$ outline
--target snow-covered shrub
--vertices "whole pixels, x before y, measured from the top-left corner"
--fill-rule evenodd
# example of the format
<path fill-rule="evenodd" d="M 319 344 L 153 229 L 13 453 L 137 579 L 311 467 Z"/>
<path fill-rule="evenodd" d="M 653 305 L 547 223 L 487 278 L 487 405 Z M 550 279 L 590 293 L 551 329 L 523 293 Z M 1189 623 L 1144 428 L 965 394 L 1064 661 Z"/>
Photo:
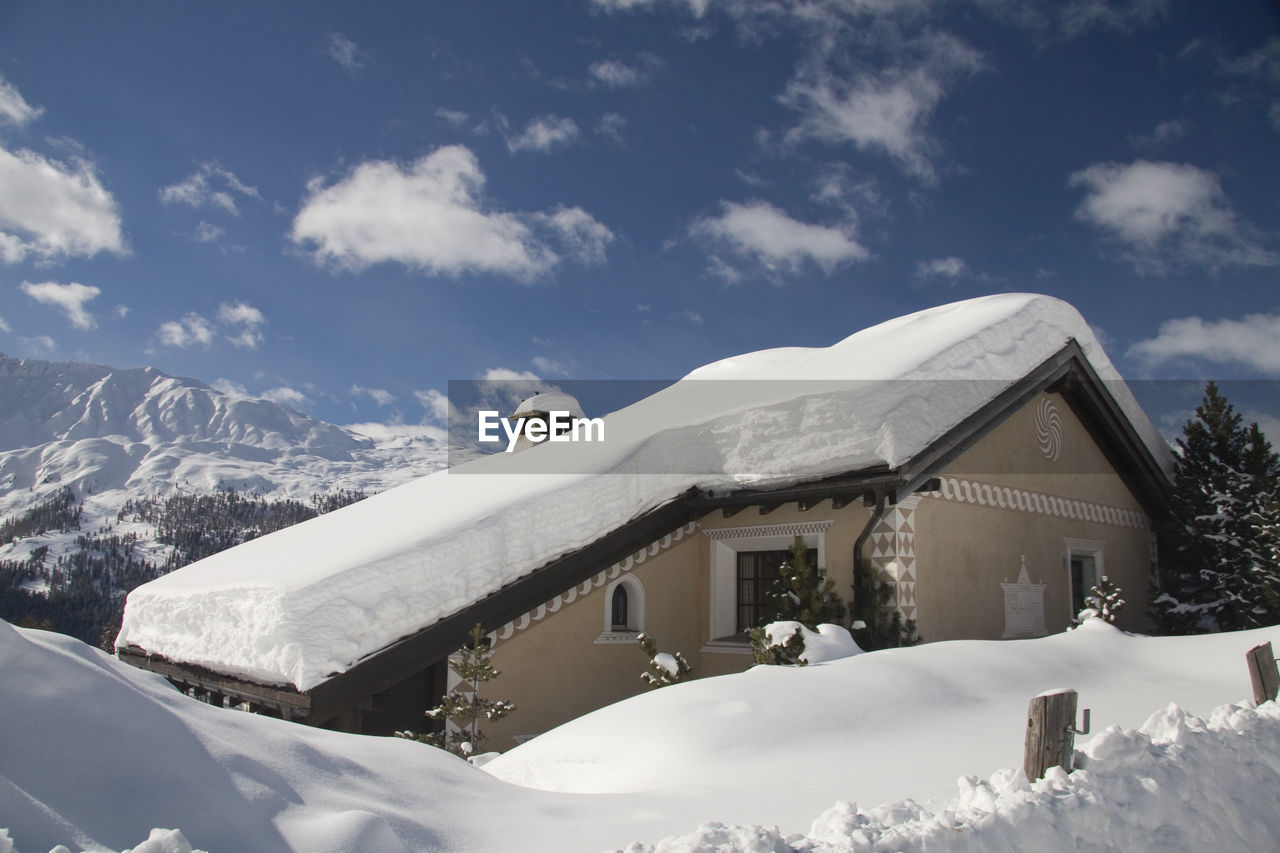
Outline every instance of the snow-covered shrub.
<path fill-rule="evenodd" d="M 752 630 L 751 635 L 753 653 L 756 664 L 783 665 L 804 665 L 842 658 L 862 653 L 848 630 L 842 626 L 829 623 L 818 624 L 816 632 L 796 621 L 778 621 Z"/>
<path fill-rule="evenodd" d="M 642 633 L 637 638 L 641 648 L 649 657 L 648 669 L 640 675 L 650 687 L 657 688 L 680 682 L 692 674 L 692 669 L 681 652 L 670 653 L 658 651 L 655 640 L 649 635 Z"/>

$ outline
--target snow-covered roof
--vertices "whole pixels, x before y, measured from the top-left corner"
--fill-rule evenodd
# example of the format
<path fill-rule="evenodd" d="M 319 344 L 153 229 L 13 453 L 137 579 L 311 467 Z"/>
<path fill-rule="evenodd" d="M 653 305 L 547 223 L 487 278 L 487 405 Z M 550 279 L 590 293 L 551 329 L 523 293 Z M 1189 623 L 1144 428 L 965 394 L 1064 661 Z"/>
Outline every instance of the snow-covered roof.
<path fill-rule="evenodd" d="M 535 453 L 495 454 L 434 474 L 334 512 L 218 554 L 139 587 L 128 598 L 117 648 L 132 646 L 174 660 L 265 683 L 289 684 L 306 691 L 382 648 L 467 607 L 562 555 L 575 551 L 694 488 L 719 491 L 785 485 L 873 467 L 903 465 L 1074 339 L 1119 406 L 1158 462 L 1167 463 L 1169 450 L 1141 411 L 1080 314 L 1064 301 L 1032 294 L 1004 294 L 950 304 L 887 321 L 824 348 L 780 348 L 745 354 L 706 365 L 658 393 L 607 416 L 604 442 L 543 444 Z"/>

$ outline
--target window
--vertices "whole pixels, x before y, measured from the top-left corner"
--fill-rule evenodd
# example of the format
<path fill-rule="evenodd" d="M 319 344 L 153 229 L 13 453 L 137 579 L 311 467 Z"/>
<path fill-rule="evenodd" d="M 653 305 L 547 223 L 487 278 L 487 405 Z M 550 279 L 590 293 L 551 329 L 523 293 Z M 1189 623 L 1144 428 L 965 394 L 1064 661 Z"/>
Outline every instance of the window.
<path fill-rule="evenodd" d="M 737 552 L 736 632 L 740 633 L 762 624 L 772 616 L 771 604 L 774 594 L 774 586 L 781 576 L 781 566 L 790 559 L 792 553 L 788 550 L 750 551 Z M 811 566 L 816 566 L 818 561 L 817 548 L 809 548 L 807 558 Z"/>
<path fill-rule="evenodd" d="M 628 589 L 626 584 L 619 584 L 614 587 L 611 599 L 611 631 L 630 631 L 630 624 L 628 620 L 629 603 L 628 598 Z"/>
<path fill-rule="evenodd" d="M 709 635 L 712 642 L 703 650 L 738 653 L 747 647 L 741 642 L 741 632 L 755 624 L 771 590 L 772 578 L 777 577 L 777 569 L 788 556 L 796 535 L 801 535 L 808 549 L 811 563 L 824 574 L 827 567 L 825 533 L 834 523 L 834 519 L 816 519 L 811 521 L 723 528 L 706 528 L 702 531 L 710 541 L 710 592 Z M 742 575 L 739 574 L 739 555 L 756 555 L 769 552 L 776 554 L 774 558 L 748 559 Z"/>
<path fill-rule="evenodd" d="M 594 642 L 598 644 L 626 643 L 634 645 L 638 633 L 644 630 L 645 618 L 645 600 L 643 584 L 632 574 L 625 574 L 604 587 L 603 630 Z"/>

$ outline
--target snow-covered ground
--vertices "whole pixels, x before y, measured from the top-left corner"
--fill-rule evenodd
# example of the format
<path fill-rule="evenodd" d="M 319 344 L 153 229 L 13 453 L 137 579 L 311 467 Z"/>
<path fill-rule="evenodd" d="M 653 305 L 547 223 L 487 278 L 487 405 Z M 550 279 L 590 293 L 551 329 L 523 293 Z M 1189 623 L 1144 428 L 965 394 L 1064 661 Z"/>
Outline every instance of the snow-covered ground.
<path fill-rule="evenodd" d="M 179 853 L 186 845 L 209 851 L 596 851 L 655 844 L 659 850 L 1205 850 L 1273 850 L 1280 835 L 1280 711 L 1274 703 L 1252 710 L 1244 651 L 1263 641 L 1280 646 L 1280 628 L 1192 638 L 1145 638 L 1092 623 L 1080 630 L 1035 640 L 943 643 L 865 654 L 801 668 L 766 668 L 668 687 L 607 708 L 541 736 L 479 769 L 417 742 L 332 733 L 203 705 L 173 691 L 164 681 L 60 635 L 0 626 L 0 828 L 0 852 L 42 853 L 61 843 L 71 849 Z M 1075 687 L 1097 733 L 1076 742 L 1089 755 L 1084 769 L 1027 786 L 1019 774 L 1000 770 L 1021 766 L 1026 706 L 1031 696 L 1055 687 Z"/>

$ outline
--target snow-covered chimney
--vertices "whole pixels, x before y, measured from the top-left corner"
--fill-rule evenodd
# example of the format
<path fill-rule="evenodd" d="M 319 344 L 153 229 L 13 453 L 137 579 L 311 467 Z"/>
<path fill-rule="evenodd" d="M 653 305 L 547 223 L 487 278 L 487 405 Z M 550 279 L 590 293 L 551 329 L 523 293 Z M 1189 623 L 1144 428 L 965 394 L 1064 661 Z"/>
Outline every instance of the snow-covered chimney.
<path fill-rule="evenodd" d="M 546 392 L 537 394 L 524 400 L 509 418 L 517 423 L 520 432 L 513 451 L 519 452 L 535 446 L 541 442 L 532 441 L 527 437 L 525 421 L 536 420 L 548 425 L 546 432 L 549 438 L 551 434 L 550 426 L 553 413 L 556 414 L 559 434 L 568 431 L 573 420 L 586 418 L 577 399 L 571 395 L 561 392 Z"/>

